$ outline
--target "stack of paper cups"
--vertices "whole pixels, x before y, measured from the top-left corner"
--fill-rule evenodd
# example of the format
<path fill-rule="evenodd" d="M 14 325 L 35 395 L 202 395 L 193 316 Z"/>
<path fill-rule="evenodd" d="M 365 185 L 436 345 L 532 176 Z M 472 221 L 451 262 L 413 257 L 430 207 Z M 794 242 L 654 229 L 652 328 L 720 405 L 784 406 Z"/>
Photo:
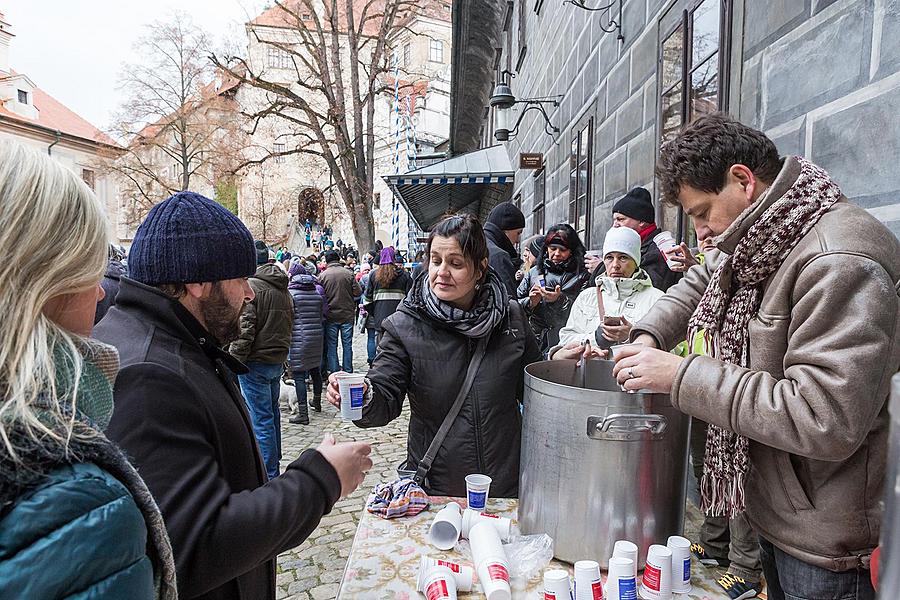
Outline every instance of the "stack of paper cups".
<path fill-rule="evenodd" d="M 436 514 L 428 533 L 427 538 L 431 544 L 442 550 L 448 550 L 454 547 L 459 538 L 461 530 L 461 518 L 460 507 L 454 502 L 450 502 Z"/>
<path fill-rule="evenodd" d="M 550 570 L 544 573 L 544 600 L 571 600 L 571 593 L 570 580 L 568 572 L 564 570 Z"/>
<path fill-rule="evenodd" d="M 468 536 L 478 577 L 484 593 L 488 600 L 510 600 L 511 596 L 508 561 L 496 528 L 490 523 L 482 521 L 472 526 Z"/>
<path fill-rule="evenodd" d="M 418 591 L 425 592 L 425 581 L 431 569 L 437 567 L 442 567 L 450 569 L 458 592 L 469 592 L 472 588 L 474 577 L 474 570 L 472 567 L 458 563 L 425 556 L 420 561 L 419 574 L 417 584 Z"/>
<path fill-rule="evenodd" d="M 673 254 L 678 248 L 673 235 L 668 231 L 663 231 L 653 237 L 653 240 L 662 254 L 666 259 L 667 265 L 671 268 L 679 266 L 680 264 L 670 259 L 670 254 Z"/>
<path fill-rule="evenodd" d="M 615 542 L 614 548 L 613 557 L 631 559 L 633 568 L 632 575 L 637 580 L 638 549 L 637 545 L 627 540 L 620 540 Z"/>
<path fill-rule="evenodd" d="M 672 552 L 672 592 L 679 594 L 685 594 L 690 593 L 692 588 L 691 581 L 691 564 L 690 541 L 684 537 L 678 536 L 669 536 L 667 543 L 667 548 Z"/>
<path fill-rule="evenodd" d="M 618 557 L 614 556 L 609 561 L 608 577 L 606 587 L 606 600 L 637 600 L 637 589 L 636 578 L 634 572 L 634 561 L 629 558 Z"/>
<path fill-rule="evenodd" d="M 575 581 L 574 600 L 603 600 L 603 591 L 599 564 L 595 561 L 587 560 L 577 561 L 574 565 L 574 577 Z"/>
<path fill-rule="evenodd" d="M 511 519 L 483 512 L 476 511 L 471 509 L 465 509 L 462 518 L 462 538 L 468 538 L 471 527 L 476 523 L 482 521 L 489 522 L 496 528 L 501 539 L 505 541 L 509 538 L 511 526 Z"/>
<path fill-rule="evenodd" d="M 672 552 L 665 546 L 654 544 L 649 547 L 647 559 L 643 575 L 641 589 L 641 597 L 647 600 L 672 600 Z"/>
<path fill-rule="evenodd" d="M 420 580 L 421 591 L 424 593 L 427 600 L 457 600 L 457 588 L 453 574 L 449 568 L 441 566 L 437 566 L 429 569 L 424 578 Z"/>
<path fill-rule="evenodd" d="M 361 374 L 345 373 L 341 373 L 334 375 L 337 379 L 341 401 L 341 417 L 346 420 L 357 420 L 362 418 L 362 412 L 364 400 L 364 376 Z"/>
<path fill-rule="evenodd" d="M 479 511 L 484 510 L 486 505 L 489 494 L 489 490 L 492 478 L 486 475 L 480 474 L 470 474 L 465 477 L 467 488 L 467 504 L 468 508 Z"/>

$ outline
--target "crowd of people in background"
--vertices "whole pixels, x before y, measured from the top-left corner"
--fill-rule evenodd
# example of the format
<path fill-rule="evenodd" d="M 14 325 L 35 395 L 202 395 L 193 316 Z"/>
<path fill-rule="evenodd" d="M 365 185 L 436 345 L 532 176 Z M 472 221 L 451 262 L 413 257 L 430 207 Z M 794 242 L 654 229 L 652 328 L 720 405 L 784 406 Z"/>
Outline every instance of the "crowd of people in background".
<path fill-rule="evenodd" d="M 722 114 L 700 117 L 661 149 L 657 173 L 664 200 L 682 207 L 695 226 L 698 249 L 683 243 L 661 252 L 651 193 L 636 187 L 615 203 L 601 249 L 590 250 L 570 223 L 558 223 L 523 240 L 526 218 L 512 202 L 495 206 L 483 224 L 471 214 L 448 215 L 431 228 L 427 243 L 410 266 L 396 248 L 378 243 L 364 255 L 307 220 L 303 248 L 270 247 L 220 204 L 192 192 L 178 192 L 151 208 L 127 253 L 107 243 L 104 210 L 84 181 L 48 157 L 7 142 L 0 143 L 0 275 L 0 392 L 0 529 L 8 533 L 0 553 L 0 596 L 60 597 L 88 591 L 103 598 L 275 598 L 275 556 L 305 540 L 338 500 L 358 487 L 372 464 L 368 444 L 336 442 L 331 436 L 283 464 L 280 401 L 283 380 L 294 387 L 288 422 L 305 426 L 324 400 L 339 408 L 338 374 L 353 371 L 353 330 L 367 334 L 364 408 L 357 427 L 382 427 L 410 406 L 406 469 L 417 472 L 428 494 L 464 496 L 467 473 L 491 475 L 493 497 L 517 497 L 525 367 L 534 361 L 608 358 L 611 345 L 635 342 L 616 353 L 613 373 L 623 390 L 670 394 L 674 406 L 696 419 L 692 451 L 707 518 L 692 552 L 702 562 L 729 568 L 719 584 L 734 598 L 754 595 L 764 572 L 771 598 L 873 598 L 868 557 L 878 542 L 881 491 L 886 470 L 888 380 L 900 365 L 900 243 L 882 224 L 846 200 L 826 172 L 801 157 L 780 157 L 769 137 Z M 430 446 L 450 411 L 456 415 L 439 452 Z M 60 551 L 32 553 L 38 542 Z"/>

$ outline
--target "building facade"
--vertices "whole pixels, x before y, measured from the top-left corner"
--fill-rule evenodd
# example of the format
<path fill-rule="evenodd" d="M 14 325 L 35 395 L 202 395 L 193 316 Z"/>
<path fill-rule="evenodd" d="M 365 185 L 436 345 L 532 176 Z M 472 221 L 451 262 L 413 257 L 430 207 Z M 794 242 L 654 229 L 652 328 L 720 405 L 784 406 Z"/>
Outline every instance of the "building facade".
<path fill-rule="evenodd" d="M 542 167 L 516 170 L 513 197 L 527 215 L 526 233 L 544 231 L 555 222 L 570 222 L 582 233 L 589 247 L 599 247 L 611 222 L 611 205 L 631 187 L 645 186 L 653 193 L 660 224 L 691 239 L 690 225 L 676 209 L 663 208 L 657 200 L 653 170 L 660 144 L 693 118 L 720 109 L 769 134 L 782 154 L 802 154 L 827 169 L 850 199 L 867 209 L 900 236 L 900 182 L 892 172 L 900 157 L 900 4 L 889 0 L 631 0 L 612 2 L 609 10 L 593 12 L 572 4 L 545 0 L 461 0 L 453 4 L 454 78 L 451 102 L 451 149 L 456 154 L 496 143 L 498 110 L 488 108 L 490 92 L 499 81 L 508 82 L 517 100 L 545 97 L 546 122 L 538 110 L 529 110 L 504 144 L 515 167 L 521 153 L 541 153 Z M 518 102 L 511 111 L 513 124 L 527 105 Z M 584 6 L 595 7 L 611 3 L 585 0 Z M 467 115 L 481 115 L 475 124 Z"/>

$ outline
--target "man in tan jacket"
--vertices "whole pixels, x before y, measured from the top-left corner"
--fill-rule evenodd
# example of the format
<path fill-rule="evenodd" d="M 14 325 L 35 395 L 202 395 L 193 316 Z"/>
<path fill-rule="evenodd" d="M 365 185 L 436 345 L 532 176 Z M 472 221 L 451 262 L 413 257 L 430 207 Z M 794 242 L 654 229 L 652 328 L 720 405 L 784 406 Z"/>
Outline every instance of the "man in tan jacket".
<path fill-rule="evenodd" d="M 779 158 L 773 143 L 763 134 L 719 113 L 698 119 L 661 150 L 657 171 L 665 200 L 679 204 L 692 219 L 699 239 L 714 235 L 719 252 L 710 253 L 705 264 L 693 267 L 634 328 L 632 337 L 650 347 L 622 353 L 614 372 L 626 389 L 668 393 L 679 410 L 710 423 L 701 489 L 704 507 L 709 514 L 734 516 L 744 510 L 760 538 L 761 557 L 771 598 L 874 599 L 867 568 L 870 553 L 878 543 L 887 448 L 889 383 L 900 363 L 900 244 L 893 234 L 867 212 L 847 201 L 825 171 L 800 157 Z M 704 329 L 711 356 L 691 355 L 684 358 L 662 351 Z"/>

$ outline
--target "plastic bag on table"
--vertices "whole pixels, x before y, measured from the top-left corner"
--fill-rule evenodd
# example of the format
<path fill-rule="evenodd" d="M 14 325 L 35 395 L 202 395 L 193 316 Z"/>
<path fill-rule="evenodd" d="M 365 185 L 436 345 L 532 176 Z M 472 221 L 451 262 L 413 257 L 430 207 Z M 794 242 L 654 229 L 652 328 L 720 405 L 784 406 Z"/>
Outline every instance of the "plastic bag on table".
<path fill-rule="evenodd" d="M 529 580 L 541 574 L 553 558 L 553 540 L 549 535 L 543 534 L 518 536 L 513 538 L 503 545 L 509 564 L 510 583 L 514 590 L 524 590 Z M 513 595 L 518 597 L 518 593 Z"/>

